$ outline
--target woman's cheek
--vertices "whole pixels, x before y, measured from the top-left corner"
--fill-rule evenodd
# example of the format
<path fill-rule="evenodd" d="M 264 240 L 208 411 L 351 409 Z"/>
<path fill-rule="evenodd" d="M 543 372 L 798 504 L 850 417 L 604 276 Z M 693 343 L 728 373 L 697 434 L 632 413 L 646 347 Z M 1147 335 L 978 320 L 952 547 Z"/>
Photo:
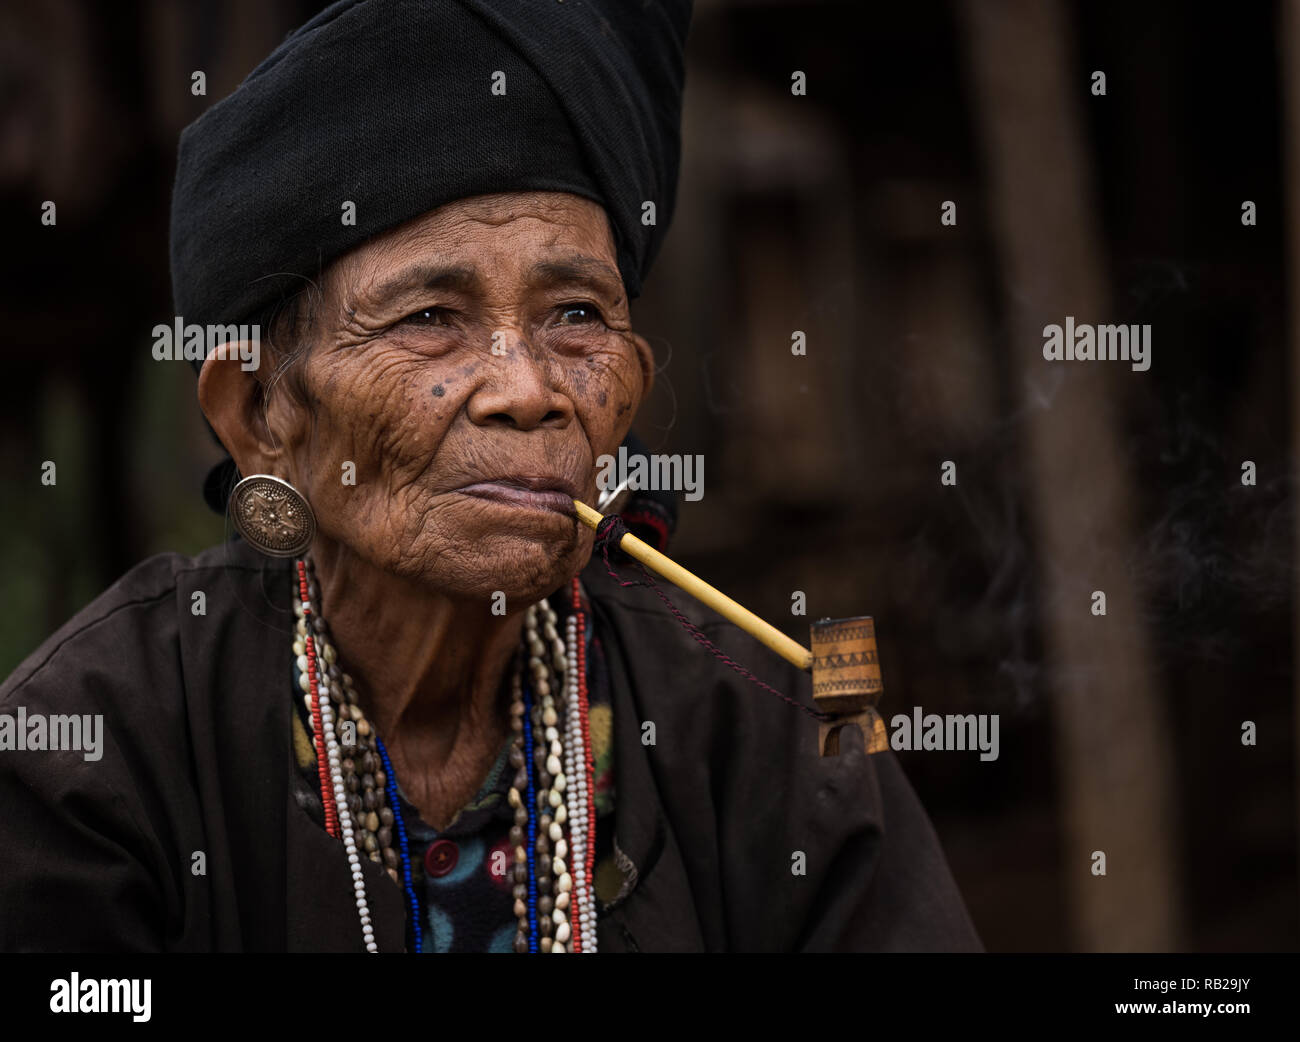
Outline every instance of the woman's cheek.
<path fill-rule="evenodd" d="M 347 409 L 342 407 L 345 397 L 337 396 L 331 389 L 330 393 L 312 395 L 310 409 L 304 410 L 294 436 L 294 444 L 285 446 L 292 455 L 297 482 L 318 514 L 343 515 L 352 507 L 357 489 L 364 486 L 371 457 L 361 436 L 365 433 L 365 425 L 358 420 L 355 400 Z"/>
<path fill-rule="evenodd" d="M 338 406 L 347 416 L 347 439 L 355 448 L 357 469 L 400 481 L 405 471 L 413 467 L 423 468 L 436 449 L 454 409 L 445 383 L 430 379 L 421 366 L 409 364 L 376 365 L 373 376 L 350 383 L 351 394 Z M 441 396 L 433 392 L 435 387 L 443 387 Z M 396 473 L 381 474 L 388 468 Z"/>
<path fill-rule="evenodd" d="M 610 372 L 598 396 L 598 403 L 602 417 L 601 428 L 608 431 L 615 445 L 622 441 L 632 424 L 639 404 L 642 379 L 640 367 L 636 360 L 624 358 L 622 364 Z"/>
<path fill-rule="evenodd" d="M 642 377 L 637 352 L 621 339 L 574 360 L 570 373 L 576 392 L 588 401 L 589 406 L 603 410 L 611 409 L 617 416 L 632 410 L 640 392 Z"/>

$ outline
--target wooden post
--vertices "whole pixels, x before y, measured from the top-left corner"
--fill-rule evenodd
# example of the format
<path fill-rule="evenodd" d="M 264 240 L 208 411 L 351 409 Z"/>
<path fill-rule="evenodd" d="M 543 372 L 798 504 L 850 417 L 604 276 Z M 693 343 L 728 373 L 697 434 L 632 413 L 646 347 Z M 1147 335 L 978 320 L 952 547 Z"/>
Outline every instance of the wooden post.
<path fill-rule="evenodd" d="M 1048 362 L 1043 357 L 1044 327 L 1073 315 L 1081 322 L 1112 322 L 1080 112 L 1089 103 L 1141 105 L 1141 98 L 1090 97 L 1088 70 L 1077 67 L 1069 47 L 1070 23 L 1059 0 L 963 0 L 973 80 L 989 176 L 991 225 L 999 249 L 1010 324 L 1012 363 L 1023 407 L 1026 457 L 1052 679 L 1050 686 L 1063 807 L 1064 871 L 1079 949 L 1094 951 L 1171 950 L 1182 944 L 1180 897 L 1175 865 L 1178 831 L 1171 791 L 1170 739 L 1151 666 L 1139 590 L 1126 561 L 1135 550 L 1132 479 L 1126 468 L 1115 411 L 1117 379 L 1152 378 L 1109 363 Z M 1106 593 L 1106 615 L 1090 614 L 1093 590 Z M 1097 852 L 1105 855 L 1105 876 L 1097 875 Z"/>
<path fill-rule="evenodd" d="M 1281 6 L 1277 57 L 1283 80 L 1280 85 L 1283 103 L 1284 171 L 1283 181 L 1286 224 L 1287 278 L 1289 286 L 1288 344 L 1291 429 L 1290 437 L 1293 490 L 1300 479 L 1300 296 L 1300 199 L 1300 102 L 1300 38 L 1300 1 L 1285 0 Z M 1293 638 L 1292 653 L 1296 731 L 1294 736 L 1297 777 L 1297 796 L 1300 801 L 1300 585 L 1292 587 Z M 1300 561 L 1300 523 L 1294 531 L 1294 560 Z"/>

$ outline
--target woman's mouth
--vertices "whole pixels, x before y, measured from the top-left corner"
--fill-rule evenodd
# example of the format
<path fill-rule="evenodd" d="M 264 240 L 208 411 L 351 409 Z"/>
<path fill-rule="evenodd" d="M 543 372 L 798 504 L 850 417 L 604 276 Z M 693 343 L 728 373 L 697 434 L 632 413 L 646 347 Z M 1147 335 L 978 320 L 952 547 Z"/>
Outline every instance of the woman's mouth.
<path fill-rule="evenodd" d="M 497 479 L 479 482 L 462 487 L 456 491 L 466 495 L 493 501 L 518 508 L 550 511 L 572 516 L 574 512 L 572 496 L 555 482 L 547 482 L 545 487 L 540 483 L 509 479 Z"/>

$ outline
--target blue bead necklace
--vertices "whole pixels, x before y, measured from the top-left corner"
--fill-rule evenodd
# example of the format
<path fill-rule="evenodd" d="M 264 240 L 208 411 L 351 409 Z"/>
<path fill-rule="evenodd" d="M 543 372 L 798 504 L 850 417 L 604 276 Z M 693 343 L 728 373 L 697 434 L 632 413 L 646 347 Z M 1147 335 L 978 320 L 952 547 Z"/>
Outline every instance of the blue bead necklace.
<path fill-rule="evenodd" d="M 397 797 L 398 783 L 385 747 L 379 736 L 375 733 L 375 742 L 391 787 L 390 809 L 392 809 L 399 839 L 400 854 L 406 894 L 411 907 L 414 939 L 414 951 L 418 954 L 422 952 L 422 926 L 420 912 L 420 904 L 413 882 L 408 842 L 400 801 Z"/>
<path fill-rule="evenodd" d="M 536 841 L 536 811 L 534 795 L 534 751 L 532 719 L 532 695 L 530 685 L 524 684 L 525 711 L 523 715 L 523 733 L 528 769 L 528 786 L 525 799 L 528 810 L 528 901 L 530 932 L 529 951 L 534 954 L 538 952 L 537 891 L 535 855 Z M 422 934 L 421 903 L 414 884 L 408 841 L 395 771 L 382 740 L 375 734 L 375 744 L 390 784 L 388 791 L 389 801 L 398 835 L 404 887 L 412 915 L 415 953 L 422 954 Z"/>

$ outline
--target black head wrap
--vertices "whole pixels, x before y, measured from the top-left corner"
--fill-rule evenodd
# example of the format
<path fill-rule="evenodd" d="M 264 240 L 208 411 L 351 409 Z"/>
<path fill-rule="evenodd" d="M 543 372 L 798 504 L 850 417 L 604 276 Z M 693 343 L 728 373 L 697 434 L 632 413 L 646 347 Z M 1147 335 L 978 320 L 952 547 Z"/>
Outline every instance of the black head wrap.
<path fill-rule="evenodd" d="M 535 190 L 566 191 L 601 203 L 612 226 L 620 269 L 629 297 L 637 297 L 671 220 L 678 177 L 685 41 L 693 0 L 340 0 L 290 35 L 237 89 L 185 129 L 181 137 L 171 216 L 171 270 L 176 314 L 188 325 L 246 324 L 317 277 L 330 261 L 373 236 L 449 202 L 475 194 Z M 228 459 L 209 475 L 204 497 L 221 512 L 236 472 Z M 355 206 L 355 223 L 343 223 L 345 202 Z"/>
<path fill-rule="evenodd" d="M 171 218 L 171 269 L 176 312 L 188 324 L 245 323 L 316 276 L 331 260 L 378 233 L 458 198 L 493 192 L 543 190 L 570 192 L 602 203 L 611 223 L 626 290 L 634 298 L 661 244 L 674 208 L 679 160 L 684 46 L 692 0 L 341 0 L 294 32 L 231 94 L 190 125 L 181 136 Z M 344 203 L 355 204 L 355 224 L 343 224 Z M 645 203 L 654 203 L 654 224 L 644 224 Z"/>

